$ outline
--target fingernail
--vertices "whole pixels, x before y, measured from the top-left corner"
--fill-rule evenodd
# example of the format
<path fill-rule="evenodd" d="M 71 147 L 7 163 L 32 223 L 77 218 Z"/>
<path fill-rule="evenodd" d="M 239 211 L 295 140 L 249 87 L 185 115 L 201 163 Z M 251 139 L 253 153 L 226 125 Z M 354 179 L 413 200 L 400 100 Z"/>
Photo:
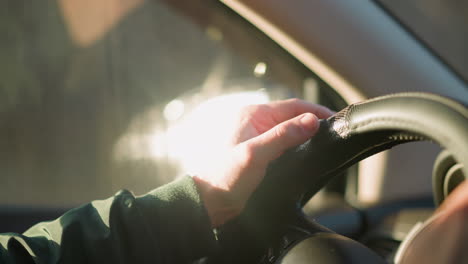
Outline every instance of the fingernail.
<path fill-rule="evenodd" d="M 317 117 L 313 114 L 309 113 L 304 113 L 300 119 L 300 122 L 304 130 L 308 133 L 312 133 L 316 131 L 318 127 L 318 121 Z"/>

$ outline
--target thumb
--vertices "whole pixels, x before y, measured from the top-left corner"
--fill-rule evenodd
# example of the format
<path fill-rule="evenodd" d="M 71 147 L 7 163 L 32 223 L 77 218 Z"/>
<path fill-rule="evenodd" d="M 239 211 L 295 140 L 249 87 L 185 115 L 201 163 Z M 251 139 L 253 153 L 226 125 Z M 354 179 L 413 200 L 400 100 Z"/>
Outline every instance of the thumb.
<path fill-rule="evenodd" d="M 317 131 L 319 127 L 319 123 L 318 119 L 314 114 L 308 113 L 303 114 L 281 123 L 262 134 L 254 138 L 250 139 L 247 143 L 254 154 L 256 160 L 262 162 L 269 162 L 277 158 L 285 151 L 290 148 L 303 143 L 313 136 Z"/>

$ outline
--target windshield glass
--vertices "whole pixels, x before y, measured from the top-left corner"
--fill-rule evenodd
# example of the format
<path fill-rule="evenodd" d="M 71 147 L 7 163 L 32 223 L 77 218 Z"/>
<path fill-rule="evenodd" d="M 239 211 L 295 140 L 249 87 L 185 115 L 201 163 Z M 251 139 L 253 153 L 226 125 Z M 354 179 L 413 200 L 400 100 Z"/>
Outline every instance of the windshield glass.
<path fill-rule="evenodd" d="M 421 40 L 440 57 L 460 76 L 466 81 L 468 80 L 468 50 L 466 46 L 468 42 L 468 1 L 450 0 L 378 0 L 378 2 L 406 26 L 415 36 Z"/>

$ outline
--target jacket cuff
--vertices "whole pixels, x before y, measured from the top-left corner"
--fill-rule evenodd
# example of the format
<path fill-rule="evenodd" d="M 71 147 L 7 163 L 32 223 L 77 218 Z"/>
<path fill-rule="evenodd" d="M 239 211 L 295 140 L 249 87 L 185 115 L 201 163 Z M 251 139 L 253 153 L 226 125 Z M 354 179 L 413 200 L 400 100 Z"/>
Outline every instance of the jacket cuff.
<path fill-rule="evenodd" d="M 217 243 L 208 215 L 199 195 L 196 185 L 191 177 L 187 176 L 156 189 L 144 196 L 137 198 L 138 207 L 149 225 L 154 224 L 161 250 L 168 253 L 168 260 L 174 261 L 181 260 L 195 260 L 211 254 L 216 247 Z"/>

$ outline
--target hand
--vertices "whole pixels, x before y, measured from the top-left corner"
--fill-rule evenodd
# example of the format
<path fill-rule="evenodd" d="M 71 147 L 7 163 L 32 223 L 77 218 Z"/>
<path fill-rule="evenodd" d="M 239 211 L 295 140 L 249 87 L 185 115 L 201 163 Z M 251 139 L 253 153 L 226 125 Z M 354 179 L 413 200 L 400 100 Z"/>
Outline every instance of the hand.
<path fill-rule="evenodd" d="M 315 134 L 319 126 L 318 118 L 326 118 L 333 114 L 328 108 L 296 99 L 292 99 L 260 105 L 247 106 L 241 113 L 233 133 L 229 151 L 222 161 L 217 162 L 218 166 L 214 169 L 201 175 L 194 176 L 194 180 L 200 192 L 201 197 L 205 205 L 213 227 L 219 226 L 236 216 L 241 212 L 247 200 L 262 180 L 264 176 L 268 163 L 277 158 L 285 151 L 290 148 L 303 143 Z"/>
<path fill-rule="evenodd" d="M 464 181 L 451 192 L 436 211 L 432 217 L 425 221 L 423 225 L 418 227 L 416 232 L 412 231 L 407 237 L 400 247 L 396 263 L 465 263 L 468 258 L 468 253 L 465 247 L 468 234 L 468 228 L 466 224 L 468 219 L 468 181 Z"/>

